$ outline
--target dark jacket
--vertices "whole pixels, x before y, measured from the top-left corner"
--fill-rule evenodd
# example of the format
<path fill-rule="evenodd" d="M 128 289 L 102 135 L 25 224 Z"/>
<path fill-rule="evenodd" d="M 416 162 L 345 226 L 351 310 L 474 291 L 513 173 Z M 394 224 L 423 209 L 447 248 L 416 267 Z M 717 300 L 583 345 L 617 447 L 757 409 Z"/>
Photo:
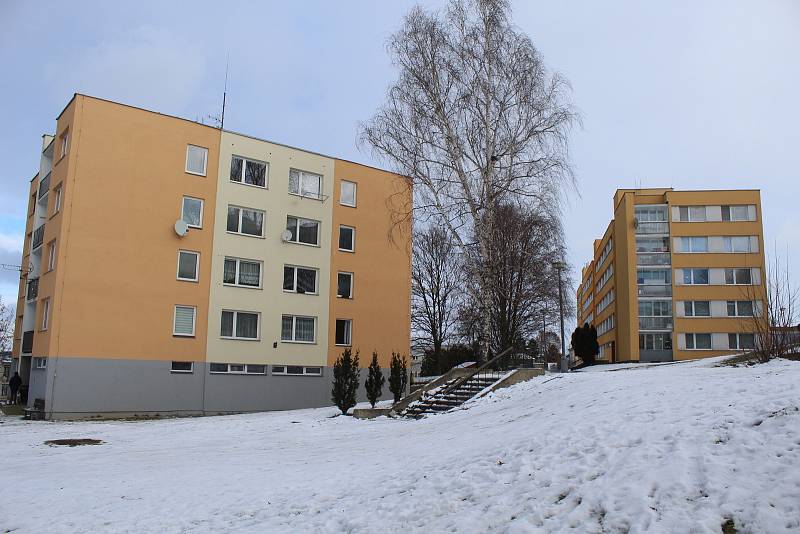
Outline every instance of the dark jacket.
<path fill-rule="evenodd" d="M 15 391 L 19 389 L 22 383 L 21 377 L 17 374 L 12 377 L 9 381 L 9 386 L 12 391 Z"/>

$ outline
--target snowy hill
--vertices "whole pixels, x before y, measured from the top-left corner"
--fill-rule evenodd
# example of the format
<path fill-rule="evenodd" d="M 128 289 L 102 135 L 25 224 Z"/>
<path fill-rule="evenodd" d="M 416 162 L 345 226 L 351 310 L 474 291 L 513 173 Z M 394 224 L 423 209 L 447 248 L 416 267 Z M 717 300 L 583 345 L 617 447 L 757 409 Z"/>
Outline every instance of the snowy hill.
<path fill-rule="evenodd" d="M 479 532 L 721 532 L 721 524 L 732 517 L 739 532 L 799 532 L 800 524 L 800 363 L 783 361 L 747 368 L 715 367 L 708 361 L 636 368 L 610 367 L 565 375 L 548 375 L 498 392 L 471 404 L 468 409 L 418 420 L 331 418 L 335 409 L 143 422 L 28 423 L 5 418 L 0 426 L 0 446 L 5 453 L 0 504 L 0 531 L 29 532 Z M 105 444 L 72 448 L 43 446 L 43 441 L 58 438 L 99 438 Z"/>

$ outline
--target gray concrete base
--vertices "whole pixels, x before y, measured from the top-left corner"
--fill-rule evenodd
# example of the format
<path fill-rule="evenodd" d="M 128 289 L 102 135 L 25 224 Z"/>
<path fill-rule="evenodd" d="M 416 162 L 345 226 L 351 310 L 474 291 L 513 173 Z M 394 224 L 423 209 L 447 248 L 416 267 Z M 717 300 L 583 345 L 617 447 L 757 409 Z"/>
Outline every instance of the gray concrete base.
<path fill-rule="evenodd" d="M 223 374 L 209 373 L 206 362 L 195 362 L 192 373 L 171 372 L 171 361 L 122 360 L 66 357 L 49 358 L 44 391 L 36 398 L 45 398 L 45 411 L 48 419 L 163 417 L 210 415 L 297 409 L 331 406 L 332 368 L 323 366 L 322 376 L 294 376 L 272 375 L 270 366 L 267 374 Z M 364 368 L 361 372 L 358 402 L 367 400 L 363 385 L 368 372 Z M 389 398 L 388 377 L 383 399 Z"/>

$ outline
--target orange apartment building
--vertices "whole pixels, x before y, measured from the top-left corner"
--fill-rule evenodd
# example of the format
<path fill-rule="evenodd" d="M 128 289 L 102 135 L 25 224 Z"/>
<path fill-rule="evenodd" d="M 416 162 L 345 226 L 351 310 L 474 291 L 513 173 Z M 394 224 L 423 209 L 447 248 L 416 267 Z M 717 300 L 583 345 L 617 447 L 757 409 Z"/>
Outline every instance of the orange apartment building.
<path fill-rule="evenodd" d="M 765 309 L 765 265 L 760 194 L 757 190 L 680 191 L 665 188 L 618 190 L 614 196 L 614 216 L 602 237 L 594 241 L 593 258 L 583 267 L 577 295 L 577 322 L 596 326 L 600 347 L 599 362 L 639 361 L 658 362 L 715 356 L 754 348 L 754 321 Z"/>
<path fill-rule="evenodd" d="M 43 398 L 49 419 L 98 415 L 227 413 L 330 405 L 331 365 L 345 347 L 361 350 L 363 367 L 375 349 L 386 368 L 392 351 L 410 353 L 410 227 L 393 227 L 387 202 L 411 200 L 407 179 L 386 171 L 77 93 L 57 118 L 56 134 L 44 136 L 38 174 L 31 181 L 22 264 L 26 270 L 20 283 L 13 356 L 27 391 L 28 406 Z"/>

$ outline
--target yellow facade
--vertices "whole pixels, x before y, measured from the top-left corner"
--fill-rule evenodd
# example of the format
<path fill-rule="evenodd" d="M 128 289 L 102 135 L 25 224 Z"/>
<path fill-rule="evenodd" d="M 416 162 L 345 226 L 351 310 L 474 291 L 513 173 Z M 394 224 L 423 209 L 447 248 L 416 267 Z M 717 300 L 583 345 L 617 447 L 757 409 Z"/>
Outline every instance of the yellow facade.
<path fill-rule="evenodd" d="M 593 259 L 583 268 L 577 295 L 578 324 L 589 323 L 598 328 L 598 341 L 601 346 L 600 362 L 690 360 L 749 349 L 753 341 L 754 322 L 765 305 L 765 266 L 760 195 L 758 190 L 682 191 L 663 189 L 618 190 L 614 196 L 614 217 L 603 237 L 594 243 Z"/>

